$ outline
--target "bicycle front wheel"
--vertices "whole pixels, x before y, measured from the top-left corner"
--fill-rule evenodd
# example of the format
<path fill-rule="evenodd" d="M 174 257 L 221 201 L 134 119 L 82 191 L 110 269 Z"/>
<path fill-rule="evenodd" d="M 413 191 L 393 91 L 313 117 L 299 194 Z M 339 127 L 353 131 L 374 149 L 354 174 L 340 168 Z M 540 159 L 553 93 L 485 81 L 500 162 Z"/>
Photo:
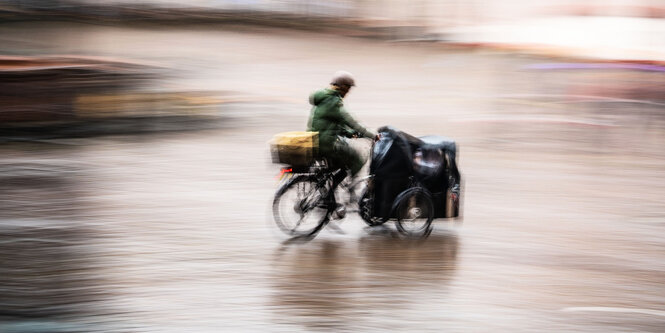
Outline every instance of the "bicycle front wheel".
<path fill-rule="evenodd" d="M 273 211 L 274 219 L 278 227 L 286 234 L 292 236 L 310 236 L 315 234 L 321 230 L 327 221 L 329 209 L 324 200 L 328 193 L 326 188 L 317 182 L 316 177 L 306 176 L 299 176 L 292 179 L 281 187 L 277 192 L 273 201 Z"/>
<path fill-rule="evenodd" d="M 434 215 L 434 210 L 433 203 L 429 194 L 424 189 L 418 188 L 412 188 L 401 193 L 396 200 L 396 207 L 394 213 L 397 219 L 396 226 L 399 232 L 406 236 L 419 237 L 427 237 L 431 231 L 431 225 Z"/>

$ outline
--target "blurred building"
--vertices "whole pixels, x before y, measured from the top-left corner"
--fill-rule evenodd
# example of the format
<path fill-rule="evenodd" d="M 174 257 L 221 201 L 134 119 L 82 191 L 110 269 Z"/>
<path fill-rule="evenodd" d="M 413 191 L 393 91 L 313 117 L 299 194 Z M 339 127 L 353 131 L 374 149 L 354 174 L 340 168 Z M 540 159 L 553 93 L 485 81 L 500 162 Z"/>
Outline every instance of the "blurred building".
<path fill-rule="evenodd" d="M 274 13 L 287 13 L 308 16 L 328 16 L 383 21 L 390 21 L 398 23 L 415 23 L 435 27 L 484 24 L 509 21 L 517 19 L 556 15 L 645 17 L 654 18 L 665 18 L 665 2 L 658 0 L 610 0 L 606 1 L 588 0 L 545 0 L 536 2 L 527 0 L 503 1 L 469 0 L 338 0 L 195 0 L 188 1 L 174 0 L 144 0 L 140 1 L 120 0 L 101 1 L 94 0 L 2 0 L 0 6 L 10 6 L 25 9 L 54 9 L 81 6 L 130 7 L 184 9 L 200 8 L 208 10 L 231 11 L 248 11 Z"/>
<path fill-rule="evenodd" d="M 50 14 L 62 17 L 86 17 L 96 20 L 167 20 L 219 22 L 226 21 L 295 26 L 302 28 L 344 28 L 354 35 L 403 40 L 422 39 L 456 43 L 486 45 L 531 46 L 557 48 L 554 52 L 594 58 L 598 57 L 616 60 L 636 60 L 665 61 L 665 2 L 658 0 L 613 0 L 607 1 L 585 0 L 502 1 L 458 0 L 264 0 L 194 0 L 190 1 L 158 0 L 131 1 L 127 0 L 111 0 L 102 2 L 94 0 L 64 0 L 52 1 L 30 0 L 0 0 L 0 14 L 9 10 L 13 14 L 4 18 L 16 16 L 11 10 L 41 15 Z"/>

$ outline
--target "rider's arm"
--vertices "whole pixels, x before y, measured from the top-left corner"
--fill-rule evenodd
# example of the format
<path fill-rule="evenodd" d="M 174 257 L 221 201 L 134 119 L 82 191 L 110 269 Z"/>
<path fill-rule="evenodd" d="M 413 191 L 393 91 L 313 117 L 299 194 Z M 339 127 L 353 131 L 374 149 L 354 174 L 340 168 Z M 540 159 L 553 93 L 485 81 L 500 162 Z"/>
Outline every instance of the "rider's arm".
<path fill-rule="evenodd" d="M 353 138 L 353 137 L 358 135 L 358 132 L 357 132 L 349 127 L 345 126 L 344 126 L 342 130 L 343 132 L 343 136 L 347 138 Z"/>
<path fill-rule="evenodd" d="M 368 138 L 372 138 L 376 137 L 376 134 L 361 125 L 347 112 L 342 105 L 339 110 L 341 117 L 343 120 L 345 125 L 352 129 L 364 137 Z"/>

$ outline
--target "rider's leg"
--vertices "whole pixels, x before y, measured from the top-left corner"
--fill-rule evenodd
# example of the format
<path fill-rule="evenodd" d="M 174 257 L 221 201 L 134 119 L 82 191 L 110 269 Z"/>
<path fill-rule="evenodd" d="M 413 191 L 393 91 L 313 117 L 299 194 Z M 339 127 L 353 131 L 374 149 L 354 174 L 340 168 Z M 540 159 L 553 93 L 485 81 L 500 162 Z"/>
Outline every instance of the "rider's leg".
<path fill-rule="evenodd" d="M 342 168 L 343 169 L 340 169 L 338 173 L 333 176 L 333 183 L 332 188 L 334 189 L 346 178 L 347 174 L 346 170 Z"/>
<path fill-rule="evenodd" d="M 338 163 L 335 163 L 335 168 L 340 168 L 337 172 L 337 173 L 333 175 L 333 179 L 332 186 L 330 190 L 326 199 L 328 203 L 332 204 L 337 202 L 335 196 L 335 190 L 338 186 L 347 176 L 347 172 L 343 164 L 338 161 Z"/>
<path fill-rule="evenodd" d="M 336 199 L 334 193 L 339 184 L 341 184 L 348 175 L 347 169 L 349 166 L 349 162 L 353 157 L 351 154 L 352 151 L 348 145 L 345 141 L 337 141 L 334 145 L 331 153 L 328 158 L 331 163 L 331 167 L 334 169 L 340 169 L 333 175 L 333 181 L 331 189 L 327 198 L 329 203 L 335 203 L 339 204 Z"/>
<path fill-rule="evenodd" d="M 334 195 L 334 191 L 340 183 L 342 183 L 349 174 L 354 178 L 362 168 L 365 162 L 359 153 L 345 142 L 338 142 L 334 147 L 334 152 L 333 159 L 335 167 L 341 169 L 333 178 L 333 197 Z M 337 204 L 343 204 L 339 200 L 335 200 Z"/>
<path fill-rule="evenodd" d="M 358 151 L 357 151 L 345 142 L 340 142 L 334 146 L 335 154 L 337 160 L 343 165 L 351 171 L 351 177 L 355 177 L 365 164 L 365 161 Z"/>

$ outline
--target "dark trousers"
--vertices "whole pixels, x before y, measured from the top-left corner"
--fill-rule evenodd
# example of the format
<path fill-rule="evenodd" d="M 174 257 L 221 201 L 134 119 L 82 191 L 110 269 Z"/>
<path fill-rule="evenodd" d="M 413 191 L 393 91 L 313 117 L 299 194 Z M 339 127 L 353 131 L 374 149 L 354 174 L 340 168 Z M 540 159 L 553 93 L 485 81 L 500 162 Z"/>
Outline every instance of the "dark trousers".
<path fill-rule="evenodd" d="M 346 142 L 339 140 L 334 143 L 332 147 L 321 147 L 321 154 L 328 159 L 331 168 L 336 169 L 340 169 L 338 173 L 334 175 L 333 180 L 333 190 L 345 179 L 348 174 L 347 169 L 351 172 L 352 177 L 356 175 L 362 168 L 365 162 L 361 155 Z M 332 190 L 330 200 L 334 197 L 334 192 Z"/>
<path fill-rule="evenodd" d="M 332 161 L 333 166 L 337 168 L 349 169 L 353 178 L 362 168 L 365 162 L 360 153 L 351 147 L 346 141 L 339 140 L 334 143 L 332 148 L 332 152 L 328 151 L 328 159 Z"/>

